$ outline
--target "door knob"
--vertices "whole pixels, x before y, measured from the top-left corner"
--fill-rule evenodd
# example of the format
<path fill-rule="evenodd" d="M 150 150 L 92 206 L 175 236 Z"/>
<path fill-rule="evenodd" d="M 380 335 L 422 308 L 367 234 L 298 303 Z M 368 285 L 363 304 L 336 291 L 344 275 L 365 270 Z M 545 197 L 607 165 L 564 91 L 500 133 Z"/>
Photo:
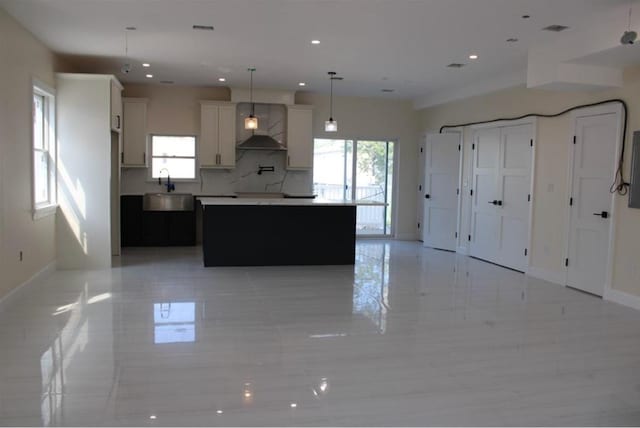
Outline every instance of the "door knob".
<path fill-rule="evenodd" d="M 425 199 L 429 199 L 432 197 L 428 194 L 425 194 Z"/>
<path fill-rule="evenodd" d="M 503 204 L 503 201 L 499 200 L 501 201 L 497 201 L 497 205 L 500 206 L 504 205 Z"/>
<path fill-rule="evenodd" d="M 609 217 L 609 213 L 605 211 L 603 211 L 599 213 L 594 213 L 594 216 L 598 216 L 604 219 L 607 219 Z"/>

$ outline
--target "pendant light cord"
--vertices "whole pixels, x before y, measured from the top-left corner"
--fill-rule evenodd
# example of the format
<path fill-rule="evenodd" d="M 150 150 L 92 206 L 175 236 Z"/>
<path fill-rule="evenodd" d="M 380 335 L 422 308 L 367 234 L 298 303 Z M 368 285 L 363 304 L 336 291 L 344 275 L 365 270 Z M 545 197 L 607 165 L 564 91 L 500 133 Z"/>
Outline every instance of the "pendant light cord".
<path fill-rule="evenodd" d="M 333 122 L 332 105 L 333 107 L 333 76 L 331 76 L 330 79 L 330 122 Z"/>
<path fill-rule="evenodd" d="M 255 70 L 255 68 L 249 68 L 250 74 L 250 93 L 251 113 L 251 117 L 253 117 L 255 112 L 255 105 L 253 102 L 252 91 L 253 93 L 253 73 Z"/>

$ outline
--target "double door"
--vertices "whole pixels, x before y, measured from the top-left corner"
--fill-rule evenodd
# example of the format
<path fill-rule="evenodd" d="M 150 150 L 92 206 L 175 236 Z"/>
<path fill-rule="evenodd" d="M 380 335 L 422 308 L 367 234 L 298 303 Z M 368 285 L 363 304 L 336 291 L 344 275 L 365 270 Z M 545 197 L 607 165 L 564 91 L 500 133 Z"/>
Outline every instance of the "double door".
<path fill-rule="evenodd" d="M 525 271 L 527 266 L 530 210 L 531 198 L 531 174 L 534 128 L 532 124 L 477 129 L 474 133 L 473 150 L 473 182 L 471 191 L 472 207 L 470 246 L 470 255 L 477 258 L 520 271 Z"/>

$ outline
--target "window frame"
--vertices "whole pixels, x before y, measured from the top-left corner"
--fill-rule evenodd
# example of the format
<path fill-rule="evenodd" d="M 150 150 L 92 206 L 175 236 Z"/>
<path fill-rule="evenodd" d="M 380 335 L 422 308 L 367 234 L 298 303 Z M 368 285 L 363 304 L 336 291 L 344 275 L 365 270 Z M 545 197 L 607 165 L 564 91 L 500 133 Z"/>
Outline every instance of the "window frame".
<path fill-rule="evenodd" d="M 30 126 L 30 134 L 31 154 L 30 158 L 32 214 L 34 220 L 55 214 L 58 206 L 57 197 L 57 166 L 58 150 L 56 136 L 56 90 L 36 78 L 32 78 L 32 82 L 30 94 L 31 111 Z M 41 202 L 36 202 L 36 153 L 47 153 L 47 175 L 48 197 L 47 201 Z M 43 109 L 44 109 L 43 115 L 46 119 L 48 126 L 44 133 L 44 149 L 36 148 L 35 143 L 34 121 L 35 113 L 35 105 L 34 100 L 35 96 L 42 96 L 44 101 Z"/>
<path fill-rule="evenodd" d="M 199 182 L 198 172 L 199 168 L 198 153 L 199 155 L 198 144 L 198 136 L 191 134 L 179 134 L 157 133 L 149 134 L 147 145 L 148 144 L 147 150 L 150 155 L 149 160 L 147 176 L 147 181 L 152 182 L 157 182 L 158 178 L 165 178 L 164 176 L 160 177 L 153 177 L 153 158 L 180 159 L 194 159 L 194 178 L 177 178 L 171 177 L 171 182 Z M 194 156 L 153 156 L 153 143 L 154 137 L 188 137 L 194 139 Z"/>

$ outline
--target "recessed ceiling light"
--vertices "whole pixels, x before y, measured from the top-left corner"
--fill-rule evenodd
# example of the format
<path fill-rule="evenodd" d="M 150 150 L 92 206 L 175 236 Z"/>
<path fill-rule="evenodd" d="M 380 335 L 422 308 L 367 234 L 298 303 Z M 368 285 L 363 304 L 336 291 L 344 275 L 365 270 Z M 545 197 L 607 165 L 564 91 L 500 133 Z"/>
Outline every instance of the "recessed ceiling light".
<path fill-rule="evenodd" d="M 311 43 L 312 44 L 316 45 L 320 44 L 320 40 L 314 39 L 316 40 L 312 40 Z"/>
<path fill-rule="evenodd" d="M 555 24 L 543 28 L 542 30 L 546 31 L 557 32 L 561 32 L 566 30 L 570 28 L 567 26 Z"/>
<path fill-rule="evenodd" d="M 474 59 L 478 59 L 478 55 L 474 54 L 470 54 L 472 55 L 469 55 L 469 59 L 476 60 Z"/>
<path fill-rule="evenodd" d="M 157 416 L 155 415 L 150 415 L 149 419 L 153 420 L 157 419 Z"/>
<path fill-rule="evenodd" d="M 214 31 L 214 27 L 209 25 L 194 25 L 193 24 L 192 29 L 196 30 L 213 31 Z"/>
<path fill-rule="evenodd" d="M 452 63 L 446 66 L 449 68 L 461 68 L 465 66 L 465 64 L 459 63 Z"/>
<path fill-rule="evenodd" d="M 153 75 L 151 74 L 146 74 L 146 77 L 149 78 L 153 78 Z"/>
<path fill-rule="evenodd" d="M 306 84 L 305 82 L 299 82 L 298 85 L 299 86 L 303 87 L 307 85 Z"/>
<path fill-rule="evenodd" d="M 146 68 L 150 67 L 151 65 L 148 63 L 143 63 L 142 66 Z"/>
<path fill-rule="evenodd" d="M 219 414 L 223 414 L 223 411 L 221 410 L 217 410 L 217 412 L 215 413 Z"/>
<path fill-rule="evenodd" d="M 290 406 L 291 408 L 295 408 L 297 407 L 297 403 L 291 403 Z"/>
<path fill-rule="evenodd" d="M 514 43 L 519 41 L 519 39 L 517 38 L 510 38 L 505 41 L 509 43 Z"/>
<path fill-rule="evenodd" d="M 217 79 L 219 80 L 217 81 L 222 82 L 226 82 L 226 78 L 222 77 L 221 77 Z"/>

